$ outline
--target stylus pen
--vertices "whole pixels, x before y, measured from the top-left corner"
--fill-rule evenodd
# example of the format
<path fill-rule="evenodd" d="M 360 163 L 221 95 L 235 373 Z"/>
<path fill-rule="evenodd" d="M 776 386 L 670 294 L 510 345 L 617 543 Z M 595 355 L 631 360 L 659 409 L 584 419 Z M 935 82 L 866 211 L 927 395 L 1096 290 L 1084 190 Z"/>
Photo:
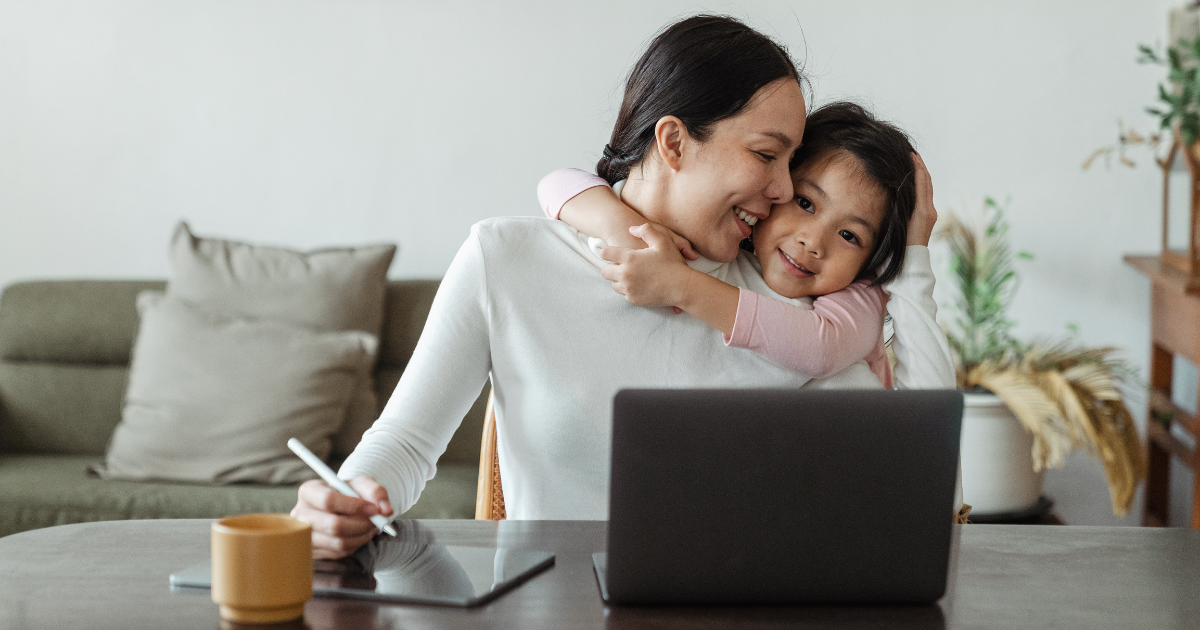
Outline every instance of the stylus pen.
<path fill-rule="evenodd" d="M 327 483 L 334 489 L 344 495 L 356 498 L 361 498 L 346 482 L 337 477 L 333 470 L 328 467 L 324 462 L 308 449 L 297 438 L 291 438 L 287 443 L 288 447 L 297 455 Z M 382 515 L 375 515 L 369 519 L 382 531 L 394 537 L 398 534 L 391 525 L 388 518 Z"/>

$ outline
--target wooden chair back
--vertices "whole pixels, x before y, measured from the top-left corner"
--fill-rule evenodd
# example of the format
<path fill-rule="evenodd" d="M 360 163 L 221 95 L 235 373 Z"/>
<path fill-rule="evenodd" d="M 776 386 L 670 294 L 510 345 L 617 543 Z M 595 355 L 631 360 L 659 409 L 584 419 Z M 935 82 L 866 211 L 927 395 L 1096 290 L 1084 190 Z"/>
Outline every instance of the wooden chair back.
<path fill-rule="evenodd" d="M 506 518 L 506 513 L 499 466 L 497 450 L 496 418 L 494 408 L 494 390 L 489 396 L 486 408 L 481 447 L 475 518 L 477 520 L 502 520 Z"/>
<path fill-rule="evenodd" d="M 506 513 L 497 453 L 496 420 L 494 409 L 494 391 L 489 396 L 486 408 L 482 439 L 478 480 L 475 520 L 502 520 L 506 518 Z M 958 524 L 968 523 L 968 517 L 972 506 L 964 504 L 960 512 L 955 515 L 954 522 Z"/>

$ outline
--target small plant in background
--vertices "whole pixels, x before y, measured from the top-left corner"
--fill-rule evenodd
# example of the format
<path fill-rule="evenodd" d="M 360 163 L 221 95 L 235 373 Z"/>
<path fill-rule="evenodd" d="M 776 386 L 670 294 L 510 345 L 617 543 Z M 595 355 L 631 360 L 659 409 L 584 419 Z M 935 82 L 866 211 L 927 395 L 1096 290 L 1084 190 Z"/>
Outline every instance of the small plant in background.
<path fill-rule="evenodd" d="M 1103 158 L 1107 167 L 1111 167 L 1112 158 L 1115 156 L 1120 164 L 1130 168 L 1136 167 L 1137 163 L 1127 155 L 1126 150 L 1130 147 L 1143 146 L 1149 149 L 1152 153 L 1156 154 L 1163 139 L 1162 134 L 1158 133 L 1143 135 L 1132 129 L 1126 129 L 1123 122 L 1118 119 L 1118 144 L 1098 148 L 1085 160 L 1082 166 L 1082 170 L 1089 170 L 1097 159 Z M 1156 161 L 1162 161 L 1156 157 Z"/>
<path fill-rule="evenodd" d="M 963 376 L 983 362 L 1018 348 L 1018 343 L 1009 335 L 1014 323 L 1006 316 L 1016 289 L 1016 273 L 1012 266 L 1013 256 L 1006 237 L 1008 227 L 1003 217 L 1003 208 L 989 196 L 984 203 L 984 215 L 977 228 L 970 228 L 955 215 L 950 215 L 941 234 L 949 244 L 952 256 L 949 266 L 959 291 L 953 305 L 955 316 L 952 328 L 947 334 L 951 349 L 958 363 L 959 387 L 969 390 L 970 386 L 963 382 Z M 1017 257 L 1031 259 L 1031 254 L 1020 252 Z"/>
<path fill-rule="evenodd" d="M 1082 447 L 1100 458 L 1104 465 L 1114 514 L 1127 514 L 1145 467 L 1141 441 L 1119 388 L 1122 376 L 1131 372 L 1114 347 L 1086 348 L 1072 340 L 1021 342 L 1011 335 L 1013 323 L 1006 315 L 1018 285 L 1013 259 L 1032 257 L 1025 253 L 1013 253 L 1007 239 L 1008 224 L 1004 216 L 1005 208 L 989 197 L 979 218 L 970 224 L 949 212 L 938 236 L 949 244 L 950 265 L 957 294 L 950 310 L 954 316 L 946 332 L 956 367 L 958 388 L 970 392 L 991 392 L 1003 400 L 1034 438 L 1033 457 L 1035 470 L 1062 467 L 1071 451 Z"/>
<path fill-rule="evenodd" d="M 1168 80 L 1170 87 L 1161 83 L 1158 86 L 1158 97 L 1163 109 L 1147 107 L 1146 112 L 1159 118 L 1161 130 L 1176 129 L 1188 146 L 1195 144 L 1200 134 L 1200 85 L 1197 60 L 1200 56 L 1200 36 L 1191 41 L 1179 40 L 1177 47 L 1168 47 L 1165 56 L 1146 45 L 1139 45 L 1139 63 L 1163 66 L 1168 70 Z"/>
<path fill-rule="evenodd" d="M 1138 63 L 1162 66 L 1167 70 L 1167 84 L 1159 83 L 1157 87 L 1159 106 L 1147 107 L 1146 112 L 1159 119 L 1159 132 L 1142 134 L 1132 129 L 1126 129 L 1123 122 L 1118 121 L 1119 132 L 1117 144 L 1098 148 L 1084 162 L 1082 168 L 1087 171 L 1097 159 L 1103 157 L 1107 165 L 1111 165 L 1112 156 L 1116 156 L 1121 164 L 1131 168 L 1137 166 L 1135 162 L 1127 156 L 1126 149 L 1132 146 L 1144 146 L 1156 155 L 1165 137 L 1170 138 L 1177 132 L 1187 146 L 1195 145 L 1200 136 L 1200 62 L 1200 36 L 1190 41 L 1182 39 L 1174 47 L 1168 47 L 1164 53 L 1144 44 L 1138 46 Z M 1164 158 L 1155 157 L 1161 167 L 1165 162 Z"/>

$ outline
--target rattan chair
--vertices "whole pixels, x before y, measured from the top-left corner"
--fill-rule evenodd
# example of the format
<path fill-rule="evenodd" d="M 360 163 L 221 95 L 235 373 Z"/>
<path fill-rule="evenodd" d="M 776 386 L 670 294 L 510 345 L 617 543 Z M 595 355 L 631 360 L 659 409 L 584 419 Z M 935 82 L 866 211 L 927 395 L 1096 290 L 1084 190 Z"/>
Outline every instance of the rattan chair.
<path fill-rule="evenodd" d="M 494 392 L 489 394 L 486 410 L 482 439 L 477 489 L 475 520 L 501 520 L 506 518 L 506 513 L 498 460 L 497 447 L 496 419 L 494 408 Z"/>

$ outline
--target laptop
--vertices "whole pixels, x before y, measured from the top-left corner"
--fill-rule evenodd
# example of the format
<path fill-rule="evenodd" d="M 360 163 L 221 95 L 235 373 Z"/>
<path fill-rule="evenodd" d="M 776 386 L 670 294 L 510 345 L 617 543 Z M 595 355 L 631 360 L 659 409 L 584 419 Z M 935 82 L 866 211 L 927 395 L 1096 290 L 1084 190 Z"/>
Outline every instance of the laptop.
<path fill-rule="evenodd" d="M 806 390 L 750 389 L 722 390 L 621 390 L 614 398 L 610 499 L 607 552 L 593 555 L 594 567 L 604 601 L 621 604 L 901 604 L 934 602 L 945 593 L 950 549 L 963 399 L 958 391 Z"/>

